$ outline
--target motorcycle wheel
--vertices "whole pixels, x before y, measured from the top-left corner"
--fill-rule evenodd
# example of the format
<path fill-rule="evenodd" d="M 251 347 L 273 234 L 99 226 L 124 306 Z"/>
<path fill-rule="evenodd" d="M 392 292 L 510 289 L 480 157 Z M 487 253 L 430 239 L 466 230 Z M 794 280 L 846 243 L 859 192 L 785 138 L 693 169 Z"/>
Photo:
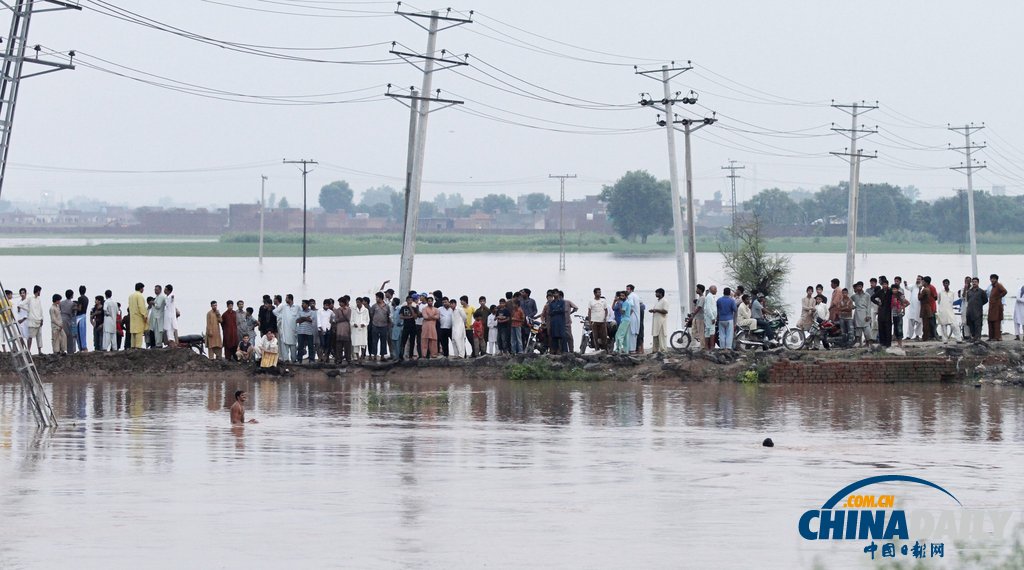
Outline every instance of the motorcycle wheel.
<path fill-rule="evenodd" d="M 803 347 L 806 341 L 805 332 L 798 328 L 791 328 L 786 331 L 782 339 L 784 348 L 791 350 L 797 350 Z"/>
<path fill-rule="evenodd" d="M 676 330 L 670 337 L 669 343 L 671 348 L 680 351 L 688 349 L 692 341 L 690 333 L 683 330 Z"/>
<path fill-rule="evenodd" d="M 589 339 L 585 336 L 581 340 L 579 351 L 580 354 L 585 354 L 588 347 L 588 341 Z"/>

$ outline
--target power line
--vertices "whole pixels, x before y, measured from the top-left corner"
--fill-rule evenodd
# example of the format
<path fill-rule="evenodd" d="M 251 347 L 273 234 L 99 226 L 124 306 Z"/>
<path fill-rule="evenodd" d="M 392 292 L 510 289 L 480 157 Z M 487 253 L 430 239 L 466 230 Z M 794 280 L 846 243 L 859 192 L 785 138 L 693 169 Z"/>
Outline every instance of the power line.
<path fill-rule="evenodd" d="M 85 0 L 90 4 L 85 6 L 97 13 L 132 24 L 159 31 L 204 44 L 244 54 L 268 58 L 299 62 L 346 65 L 393 65 L 401 62 L 393 58 L 366 60 L 338 60 L 304 57 L 279 52 L 291 50 L 284 48 L 221 40 L 186 30 L 142 15 L 102 0 Z"/>

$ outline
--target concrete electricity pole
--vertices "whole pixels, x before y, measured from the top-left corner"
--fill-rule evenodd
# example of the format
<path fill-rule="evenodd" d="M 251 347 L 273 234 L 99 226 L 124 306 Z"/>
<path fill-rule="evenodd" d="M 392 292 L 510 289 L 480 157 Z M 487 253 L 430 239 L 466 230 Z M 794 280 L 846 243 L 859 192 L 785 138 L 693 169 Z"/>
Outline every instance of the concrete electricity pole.
<path fill-rule="evenodd" d="M 971 139 L 973 133 L 984 129 L 984 123 L 978 127 L 972 123 L 961 127 L 948 127 L 948 130 L 963 134 L 965 138 L 965 147 L 950 147 L 950 149 L 965 154 L 966 162 L 957 167 L 952 167 L 953 170 L 962 171 L 967 175 L 967 193 L 969 236 L 972 270 L 972 277 L 978 277 L 977 251 L 975 211 L 973 188 L 973 171 L 987 167 L 984 163 L 979 164 L 977 160 L 972 158 L 973 151 L 984 149 L 985 145 L 973 145 Z"/>
<path fill-rule="evenodd" d="M 302 164 L 303 190 L 303 233 L 302 256 L 302 284 L 306 285 L 307 248 L 307 177 L 309 171 L 307 166 L 319 164 L 314 160 L 303 159 L 299 160 L 290 160 L 284 159 L 283 164 Z"/>
<path fill-rule="evenodd" d="M 565 179 L 576 179 L 577 175 L 567 175 L 549 175 L 549 178 L 556 178 L 560 180 L 559 228 L 560 246 L 559 271 L 565 271 L 565 249 L 564 226 Z"/>
<path fill-rule="evenodd" d="M 691 280 L 687 283 L 686 263 L 684 259 L 685 244 L 681 202 L 678 179 L 677 155 L 674 128 L 666 128 L 669 160 L 671 199 L 673 222 L 673 230 L 681 323 L 685 321 L 685 317 L 690 311 L 690 300 L 695 294 L 695 269 L 695 254 L 691 256 L 689 261 Z M 677 67 L 673 61 L 668 65 L 663 65 L 660 70 L 641 71 L 634 66 L 635 74 L 651 78 L 663 83 L 663 99 L 654 100 L 649 93 L 642 93 L 639 104 L 645 107 L 650 106 L 662 112 L 670 120 L 674 117 L 673 108 L 674 103 L 692 104 L 696 102 L 696 97 L 677 98 L 681 92 L 672 93 L 670 84 L 672 79 L 692 69 L 688 62 L 686 67 Z M 692 212 L 692 196 L 688 194 L 688 202 L 691 206 L 687 212 Z M 658 124 L 665 127 L 668 123 L 659 118 Z M 688 232 L 689 236 L 696 232 Z M 660 73 L 660 78 L 655 76 Z"/>
<path fill-rule="evenodd" d="M 721 167 L 722 170 L 729 170 L 730 174 L 726 176 L 731 182 L 732 217 L 732 231 L 734 242 L 734 251 L 738 250 L 737 223 L 737 214 L 738 210 L 736 188 L 736 180 L 741 177 L 735 171 L 745 169 L 745 166 L 736 166 L 736 161 L 730 159 L 728 166 Z"/>
<path fill-rule="evenodd" d="M 394 12 L 428 32 L 426 53 L 420 54 L 396 49 L 397 42 L 393 43 L 391 52 L 423 72 L 422 88 L 419 95 L 412 89 L 409 95 L 391 93 L 390 83 L 386 95 L 402 102 L 411 108 L 409 157 L 407 161 L 407 182 L 405 202 L 405 219 L 399 283 L 399 295 L 404 297 L 411 289 L 426 140 L 429 113 L 432 102 L 441 104 L 437 111 L 464 102 L 440 98 L 440 90 L 433 91 L 432 81 L 434 72 L 467 65 L 468 53 L 460 58 L 448 55 L 447 50 L 436 51 L 436 37 L 439 32 L 472 22 L 472 10 L 469 18 L 451 16 L 450 7 L 442 16 L 436 9 L 428 14 L 402 11 L 400 2 L 399 9 Z M 423 25 L 420 19 L 428 19 L 428 25 Z"/>
<path fill-rule="evenodd" d="M 265 184 L 268 179 L 267 175 L 261 175 L 261 192 L 260 215 L 259 238 L 259 263 L 261 267 L 263 263 L 264 247 L 264 221 L 265 199 Z"/>
<path fill-rule="evenodd" d="M 701 119 L 677 119 L 672 123 L 683 125 L 681 130 L 684 134 L 684 152 L 687 204 L 686 209 L 689 252 L 689 289 L 695 293 L 696 281 L 696 255 L 695 212 L 693 193 L 693 178 L 691 152 L 691 134 L 696 131 L 706 126 L 714 124 L 717 120 L 714 116 Z M 697 95 L 692 90 L 690 94 L 692 102 L 696 102 Z"/>
<path fill-rule="evenodd" d="M 877 105 L 868 105 L 863 102 L 849 105 L 832 103 L 832 107 L 839 109 L 851 115 L 851 129 L 845 129 L 833 127 L 833 131 L 845 134 L 851 141 L 850 147 L 841 152 L 831 152 L 831 154 L 842 158 L 850 163 L 850 172 L 847 221 L 846 286 L 852 291 L 854 282 L 856 245 L 857 241 L 857 220 L 859 197 L 859 184 L 860 164 L 862 159 L 877 158 L 877 152 L 873 155 L 865 155 L 858 150 L 858 140 L 866 135 L 877 133 L 877 130 L 866 130 L 863 125 L 858 126 L 857 120 L 862 113 L 879 108 Z"/>

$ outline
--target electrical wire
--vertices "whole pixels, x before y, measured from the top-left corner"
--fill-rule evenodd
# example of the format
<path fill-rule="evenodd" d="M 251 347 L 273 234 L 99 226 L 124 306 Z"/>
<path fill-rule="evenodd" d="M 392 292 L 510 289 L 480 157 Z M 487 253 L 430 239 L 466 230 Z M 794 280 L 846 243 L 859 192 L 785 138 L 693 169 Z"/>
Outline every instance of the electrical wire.
<path fill-rule="evenodd" d="M 219 172 L 231 171 L 248 170 L 280 164 L 281 162 L 274 160 L 219 166 L 172 169 L 138 170 L 84 168 L 22 163 L 9 163 L 12 169 L 43 172 L 54 172 L 84 174 L 124 174 L 131 175 L 140 174 L 153 175 Z"/>
<path fill-rule="evenodd" d="M 316 106 L 361 103 L 383 101 L 387 98 L 379 94 L 350 99 L 312 100 L 318 97 L 325 97 L 371 90 L 383 90 L 384 85 L 373 86 L 350 91 L 322 94 L 288 96 L 260 95 L 232 92 L 200 86 L 175 80 L 124 66 L 85 54 L 81 54 L 86 56 L 86 60 L 80 60 L 75 63 L 81 67 L 159 88 L 200 97 L 228 102 L 275 106 Z M 88 59 L 96 59 L 132 72 L 159 79 L 148 79 L 92 63 Z"/>
<path fill-rule="evenodd" d="M 98 13 L 119 20 L 208 45 L 244 54 L 273 59 L 300 62 L 345 65 L 397 65 L 403 63 L 399 57 L 367 60 L 337 60 L 305 57 L 279 52 L 292 50 L 288 48 L 243 43 L 217 39 L 170 25 L 117 6 L 104 0 L 83 0 L 89 3 L 82 6 Z M 352 46 L 353 48 L 366 46 Z"/>
<path fill-rule="evenodd" d="M 283 3 L 279 2 L 266 2 L 273 4 L 283 4 L 290 7 L 323 10 L 329 10 L 341 12 L 349 12 L 348 14 L 300 13 L 238 5 L 227 2 L 215 0 L 199 0 L 205 3 L 255 12 L 293 16 L 306 17 L 329 18 L 373 18 L 388 17 L 394 15 L 393 12 L 372 11 L 332 8 Z"/>

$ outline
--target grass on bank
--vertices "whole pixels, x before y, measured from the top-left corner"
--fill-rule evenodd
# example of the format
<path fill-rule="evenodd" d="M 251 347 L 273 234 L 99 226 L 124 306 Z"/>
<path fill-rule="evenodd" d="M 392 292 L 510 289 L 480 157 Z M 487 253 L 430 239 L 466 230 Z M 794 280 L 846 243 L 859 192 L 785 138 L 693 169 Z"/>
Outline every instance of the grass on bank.
<path fill-rule="evenodd" d="M 120 243 L 76 246 L 40 246 L 0 248 L 0 255 L 68 256 L 227 257 L 255 257 L 259 254 L 257 234 L 224 234 L 218 241 L 206 242 L 187 241 L 177 242 Z M 467 253 L 500 252 L 552 253 L 559 251 L 558 234 L 509 235 L 425 233 L 418 236 L 417 253 Z M 312 257 L 375 255 L 399 254 L 401 250 L 401 234 L 356 235 L 312 234 L 308 237 L 307 254 Z M 572 233 L 566 235 L 566 251 L 570 253 L 604 253 L 665 255 L 674 252 L 671 236 L 652 235 L 646 244 L 626 241 L 617 236 L 592 233 Z M 940 243 L 926 236 L 897 232 L 891 236 L 859 238 L 858 251 L 868 254 L 897 253 L 952 254 L 966 253 L 966 245 L 955 243 Z M 846 237 L 788 237 L 767 240 L 769 251 L 775 253 L 842 253 L 846 251 Z M 1024 234 L 997 236 L 981 234 L 979 238 L 979 254 L 1020 254 L 1024 249 Z M 295 257 L 301 255 L 302 234 L 267 234 L 264 241 L 264 256 L 269 257 Z M 718 252 L 721 242 L 718 238 L 707 237 L 698 239 L 697 248 L 699 252 Z M 88 236 L 46 236 L 84 239 Z"/>
<path fill-rule="evenodd" d="M 593 381 L 601 379 L 601 375 L 593 372 L 588 371 L 576 366 L 570 366 L 556 367 L 546 360 L 542 359 L 533 359 L 518 363 L 514 363 L 507 366 L 505 372 L 508 379 L 514 381 Z"/>

